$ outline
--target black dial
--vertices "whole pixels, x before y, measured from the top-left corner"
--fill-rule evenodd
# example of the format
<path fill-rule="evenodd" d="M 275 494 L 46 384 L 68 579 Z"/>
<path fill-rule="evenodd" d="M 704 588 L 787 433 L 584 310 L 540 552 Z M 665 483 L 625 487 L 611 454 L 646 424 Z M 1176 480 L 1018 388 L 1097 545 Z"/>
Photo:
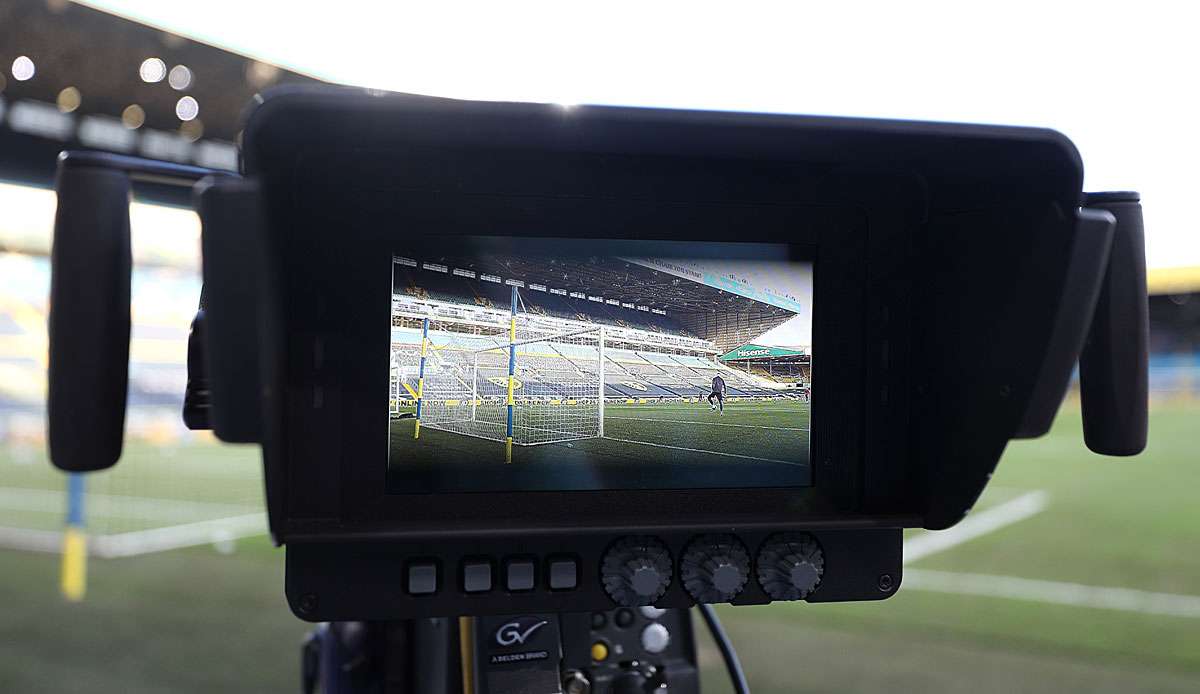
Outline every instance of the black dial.
<path fill-rule="evenodd" d="M 712 534 L 695 537 L 689 544 L 680 563 L 681 579 L 686 590 L 698 603 L 710 603 L 729 602 L 741 592 L 748 580 L 750 572 L 750 558 L 742 542 L 733 534 Z"/>
<path fill-rule="evenodd" d="M 770 537 L 760 550 L 758 557 L 758 579 L 765 592 L 774 600 L 797 600 L 806 598 L 820 583 L 824 568 L 823 553 L 817 541 L 809 533 L 780 533 Z"/>
<path fill-rule="evenodd" d="M 601 579 L 607 593 L 618 605 L 631 606 L 651 605 L 664 594 L 672 579 L 672 559 L 669 549 L 659 540 L 651 536 L 628 536 L 614 542 L 605 554 L 601 568 Z"/>

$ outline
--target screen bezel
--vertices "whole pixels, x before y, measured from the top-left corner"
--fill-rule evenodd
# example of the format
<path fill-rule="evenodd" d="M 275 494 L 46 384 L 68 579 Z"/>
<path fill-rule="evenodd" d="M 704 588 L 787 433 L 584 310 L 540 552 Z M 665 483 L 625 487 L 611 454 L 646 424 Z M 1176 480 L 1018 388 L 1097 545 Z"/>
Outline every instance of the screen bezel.
<path fill-rule="evenodd" d="M 409 228 L 437 229 L 438 239 L 457 236 L 539 236 L 530 229 L 558 230 L 574 220 L 582 237 L 590 231 L 579 219 L 604 219 L 622 200 L 560 201 L 549 197 L 535 207 L 540 226 L 530 226 L 527 212 L 507 223 L 503 197 L 484 201 L 448 194 L 432 205 L 427 192 L 390 192 L 359 195 L 356 215 L 328 214 L 344 223 L 336 251 L 293 248 L 308 263 L 319 264 L 288 291 L 289 317 L 325 323 L 288 331 L 292 384 L 327 384 L 318 408 L 303 387 L 291 401 L 289 420 L 288 533 L 342 533 L 347 526 L 366 532 L 418 532 L 460 527 L 510 533 L 522 528 L 661 524 L 696 515 L 697 508 L 734 523 L 741 519 L 817 520 L 845 517 L 858 510 L 862 473 L 864 355 L 868 347 L 864 334 L 866 214 L 856 209 L 800 204 L 751 206 L 740 204 L 667 205 L 646 216 L 663 240 L 722 241 L 733 227 L 742 242 L 785 244 L 813 262 L 813 350 L 830 356 L 813 367 L 810 430 L 811 485 L 806 487 L 422 494 L 386 494 L 388 403 L 387 373 L 390 351 L 391 261 L 399 250 L 419 248 L 422 236 L 396 234 L 374 222 L 393 213 L 406 217 Z M 483 230 L 474 222 L 478 214 L 489 218 L 492 224 Z M 446 210 L 469 208 L 472 215 L 446 216 Z M 635 239 L 636 229 L 610 235 Z M 685 223 L 703 217 L 703 227 Z M 823 392 L 822 383 L 838 384 Z"/>

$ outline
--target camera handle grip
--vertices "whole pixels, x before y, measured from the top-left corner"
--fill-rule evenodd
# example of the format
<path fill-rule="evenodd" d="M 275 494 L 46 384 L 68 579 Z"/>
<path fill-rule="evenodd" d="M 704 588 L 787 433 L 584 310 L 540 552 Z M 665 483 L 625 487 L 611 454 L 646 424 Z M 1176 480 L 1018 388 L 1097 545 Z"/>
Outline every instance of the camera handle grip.
<path fill-rule="evenodd" d="M 127 395 L 130 324 L 131 255 L 129 209 L 131 185 L 126 172 L 91 166 L 67 166 L 63 159 L 55 182 L 58 197 L 51 257 L 51 283 L 49 321 L 48 417 L 49 451 L 53 464 L 64 471 L 83 472 L 104 469 L 114 465 L 121 456 Z"/>
<path fill-rule="evenodd" d="M 1095 453 L 1114 456 L 1135 455 L 1145 449 L 1148 426 L 1148 305 L 1143 215 L 1138 194 L 1131 192 L 1087 193 L 1085 204 L 1086 208 L 1107 211 L 1116 218 L 1116 226 L 1107 268 L 1087 338 L 1079 360 L 1082 415 L 1085 443 Z"/>
<path fill-rule="evenodd" d="M 51 258 L 51 282 L 49 322 L 49 359 L 47 403 L 49 451 L 52 464 L 67 472 L 87 472 L 109 468 L 119 460 L 122 450 L 128 386 L 132 262 L 129 209 L 133 181 L 185 187 L 206 176 L 230 176 L 234 174 L 193 166 L 95 151 L 65 151 L 60 154 L 56 182 L 57 204 Z"/>

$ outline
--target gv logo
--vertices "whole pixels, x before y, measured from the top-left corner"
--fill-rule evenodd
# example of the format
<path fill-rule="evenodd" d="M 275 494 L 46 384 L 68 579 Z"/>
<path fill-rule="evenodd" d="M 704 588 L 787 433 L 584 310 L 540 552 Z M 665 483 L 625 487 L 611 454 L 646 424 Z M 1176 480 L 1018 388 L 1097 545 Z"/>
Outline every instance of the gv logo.
<path fill-rule="evenodd" d="M 544 620 L 538 620 L 534 617 L 520 617 L 499 627 L 495 634 L 495 639 L 498 645 L 503 646 L 523 645 L 531 635 L 548 623 Z"/>

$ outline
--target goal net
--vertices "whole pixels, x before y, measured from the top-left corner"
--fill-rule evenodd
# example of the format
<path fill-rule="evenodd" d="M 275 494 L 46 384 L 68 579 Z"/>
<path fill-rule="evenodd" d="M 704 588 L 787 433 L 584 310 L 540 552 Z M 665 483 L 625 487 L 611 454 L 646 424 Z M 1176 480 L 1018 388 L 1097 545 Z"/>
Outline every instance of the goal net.
<path fill-rule="evenodd" d="M 518 319 L 513 330 L 494 330 L 489 334 L 470 334 L 426 329 L 424 366 L 420 373 L 418 426 L 519 445 L 535 445 L 603 436 L 603 329 L 537 325 Z"/>

